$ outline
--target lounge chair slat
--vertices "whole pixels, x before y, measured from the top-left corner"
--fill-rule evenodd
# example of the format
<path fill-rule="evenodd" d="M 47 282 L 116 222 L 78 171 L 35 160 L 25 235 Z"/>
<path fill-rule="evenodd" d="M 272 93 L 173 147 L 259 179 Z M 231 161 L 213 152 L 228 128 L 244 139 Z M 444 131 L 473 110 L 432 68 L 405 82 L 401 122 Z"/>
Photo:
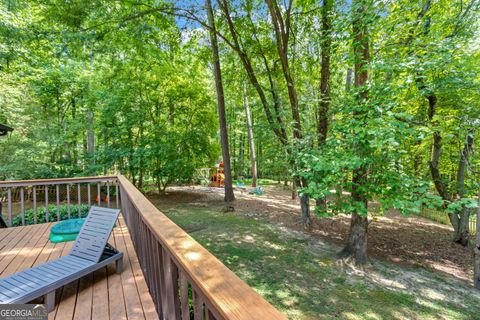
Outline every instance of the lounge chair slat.
<path fill-rule="evenodd" d="M 46 269 L 50 271 L 57 271 L 58 274 L 59 272 L 61 276 L 65 274 L 67 274 L 71 271 L 70 268 L 61 264 L 57 263 L 53 264 L 53 263 L 48 265 L 43 269 Z"/>
<path fill-rule="evenodd" d="M 1 287 L 2 286 L 11 292 L 18 294 L 22 294 L 26 291 L 19 288 L 18 288 L 10 283 L 8 283 L 6 279 L 2 279 L 2 282 L 0 282 Z"/>
<path fill-rule="evenodd" d="M 38 278 L 46 278 L 50 279 L 49 282 L 51 279 L 55 279 L 58 277 L 49 273 L 43 272 L 43 273 L 38 271 L 36 267 L 35 269 L 31 269 L 21 272 Z"/>
<path fill-rule="evenodd" d="M 72 270 L 81 269 L 82 267 L 83 266 L 76 265 L 67 261 L 58 261 L 57 263 L 52 266 L 57 267 L 59 267 L 68 272 Z"/>
<path fill-rule="evenodd" d="M 88 225 L 86 229 L 88 231 L 95 234 L 100 236 L 104 234 L 107 230 L 108 232 L 108 228 L 103 228 L 95 226 Z"/>
<path fill-rule="evenodd" d="M 30 288 L 31 288 L 35 287 L 35 283 L 32 283 L 32 281 L 29 281 L 23 278 L 18 276 L 19 275 L 18 273 L 6 278 L 5 281 L 8 280 L 8 283 L 18 286 L 19 284 L 22 288 L 25 285 Z"/>
<path fill-rule="evenodd" d="M 103 234 L 107 231 L 109 230 L 108 226 L 97 224 L 89 224 L 85 227 L 87 227 L 87 230 L 93 231 L 97 233 Z"/>
<path fill-rule="evenodd" d="M 79 258 L 69 255 L 68 255 L 58 260 L 67 265 L 70 265 L 76 267 L 81 267 L 92 264 L 93 263 L 84 259 Z"/>
<path fill-rule="evenodd" d="M 0 303 L 3 303 L 1 302 L 8 300 L 6 299 L 10 299 L 10 297 L 5 294 L 1 291 L 0 292 Z"/>
<path fill-rule="evenodd" d="M 11 290 L 10 288 L 5 285 L 3 281 L 1 282 L 0 283 L 0 292 L 1 292 L 9 297 L 15 296 L 17 294 L 16 292 Z"/>
<path fill-rule="evenodd" d="M 115 209 L 108 208 L 102 207 L 95 207 L 96 209 L 96 213 L 104 213 L 108 215 L 114 214 L 119 210 Z"/>
<path fill-rule="evenodd" d="M 34 282 L 35 283 L 39 285 L 43 285 L 49 282 L 41 278 L 31 276 L 31 275 L 24 273 L 26 272 L 22 272 L 17 274 L 18 276 L 26 281 Z"/>
<path fill-rule="evenodd" d="M 80 258 L 70 255 L 68 255 L 67 258 L 74 263 L 76 263 L 80 264 L 84 266 L 91 265 L 92 263 L 90 261 Z"/>
<path fill-rule="evenodd" d="M 109 221 L 109 220 L 106 216 L 102 215 L 94 214 L 93 215 L 99 223 L 108 223 Z"/>
<path fill-rule="evenodd" d="M 13 292 L 12 292 L 5 288 L 0 284 L 0 300 L 2 303 L 10 299 L 12 298 L 10 297 L 17 295 Z"/>
<path fill-rule="evenodd" d="M 11 276 L 13 277 L 9 277 L 7 282 L 18 288 L 23 291 L 28 291 L 34 289 L 36 289 L 38 285 L 37 285 L 34 283 L 25 281 L 25 280 L 17 276 Z"/>
<path fill-rule="evenodd" d="M 34 272 L 35 272 L 41 276 L 44 273 L 49 274 L 51 277 L 56 278 L 62 275 L 62 272 L 58 270 L 50 268 L 49 268 L 47 264 L 43 265 L 41 265 L 35 268 Z"/>

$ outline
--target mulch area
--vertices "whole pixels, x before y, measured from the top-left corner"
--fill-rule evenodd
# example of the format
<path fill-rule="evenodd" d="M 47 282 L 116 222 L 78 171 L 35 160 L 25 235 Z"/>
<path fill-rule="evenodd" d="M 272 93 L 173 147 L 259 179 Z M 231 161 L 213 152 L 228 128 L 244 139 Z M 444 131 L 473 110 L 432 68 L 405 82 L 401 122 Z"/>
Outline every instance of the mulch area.
<path fill-rule="evenodd" d="M 370 256 L 398 264 L 424 268 L 442 272 L 468 282 L 472 282 L 473 274 L 473 250 L 451 242 L 452 228 L 414 215 L 404 216 L 392 210 L 392 211 L 370 223 L 368 238 L 368 251 Z M 249 218 L 265 220 L 329 240 L 341 246 L 345 240 L 349 227 L 349 217 L 344 215 L 328 218 L 320 218 L 312 214 L 313 224 L 311 230 L 305 230 L 300 223 L 300 208 L 297 200 L 292 200 L 289 191 L 274 187 L 266 187 L 266 193 L 261 196 L 248 195 L 247 193 L 236 192 L 235 213 L 243 215 Z M 181 204 L 207 206 L 221 210 L 225 206 L 221 190 L 197 187 L 174 187 L 168 189 L 167 195 L 160 195 L 153 193 L 148 194 L 149 198 L 161 208 Z"/>

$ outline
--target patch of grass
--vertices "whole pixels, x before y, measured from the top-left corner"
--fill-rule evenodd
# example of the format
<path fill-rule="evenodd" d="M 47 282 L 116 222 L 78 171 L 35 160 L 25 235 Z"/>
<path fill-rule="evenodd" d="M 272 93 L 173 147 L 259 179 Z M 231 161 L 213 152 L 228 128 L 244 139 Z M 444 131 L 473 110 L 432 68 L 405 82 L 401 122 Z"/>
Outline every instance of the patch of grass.
<path fill-rule="evenodd" d="M 261 186 L 270 185 L 277 185 L 279 181 L 275 180 L 263 178 L 259 178 L 261 179 L 257 179 L 257 184 Z M 238 183 L 243 183 L 247 186 L 251 186 L 252 180 L 251 178 L 246 178 L 248 179 L 238 180 L 233 180 L 234 185 L 236 185 Z"/>
<path fill-rule="evenodd" d="M 469 297 L 464 299 L 461 304 L 449 302 L 441 298 L 428 298 L 420 292 L 409 292 L 373 282 L 366 277 L 346 274 L 335 259 L 335 250 L 327 246 L 318 247 L 314 239 L 299 238 L 282 229 L 267 223 L 232 214 L 223 214 L 220 209 L 182 205 L 164 212 L 174 221 L 182 227 L 201 224 L 209 227 L 190 234 L 266 299 L 291 319 L 438 319 L 480 319 L 479 311 L 480 297 Z M 395 273 L 391 271 L 392 266 L 386 263 L 378 263 L 374 271 L 388 279 L 395 280 Z M 435 280 L 434 274 L 430 279 Z"/>

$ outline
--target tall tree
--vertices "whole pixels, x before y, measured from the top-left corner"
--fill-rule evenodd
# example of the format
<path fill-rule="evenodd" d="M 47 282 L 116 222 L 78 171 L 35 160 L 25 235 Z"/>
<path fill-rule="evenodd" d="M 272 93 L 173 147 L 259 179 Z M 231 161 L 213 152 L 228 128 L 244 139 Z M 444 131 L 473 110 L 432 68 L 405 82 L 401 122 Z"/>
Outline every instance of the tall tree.
<path fill-rule="evenodd" d="M 473 142 L 473 137 L 467 134 L 467 140 L 464 146 L 463 151 L 459 152 L 459 158 L 455 178 L 446 178 L 441 169 L 444 134 L 441 128 L 446 126 L 448 121 L 444 118 L 439 117 L 439 95 L 431 78 L 436 77 L 427 73 L 426 68 L 416 68 L 414 72 L 415 78 L 415 84 L 419 92 L 426 100 L 426 125 L 430 127 L 432 132 L 431 155 L 428 164 L 429 171 L 436 190 L 443 201 L 443 207 L 448 209 L 448 217 L 454 229 L 453 241 L 467 247 L 469 240 L 469 219 L 472 199 L 465 199 L 465 164 L 468 160 L 470 147 Z M 432 64 L 432 54 L 427 54 L 423 48 L 423 42 L 429 41 L 432 25 L 432 18 L 428 15 L 432 9 L 432 0 L 426 0 L 411 26 L 406 40 L 407 52 L 413 56 L 414 62 L 424 65 Z M 465 7 L 461 6 L 461 13 L 455 17 L 453 28 L 446 34 L 436 35 L 438 41 L 448 47 L 452 44 L 468 24 L 469 19 L 476 18 L 470 14 L 475 11 L 475 0 L 471 0 Z M 422 46 L 414 46 L 413 41 L 418 38 L 422 40 Z"/>
<path fill-rule="evenodd" d="M 330 69 L 332 37 L 332 17 L 331 19 L 333 4 L 333 0 L 324 0 L 321 13 L 322 25 L 321 54 L 321 69 L 320 92 L 320 101 L 317 116 L 317 121 L 318 147 L 322 148 L 325 144 L 328 132 L 328 118 L 330 106 Z M 327 210 L 326 197 L 317 198 L 317 205 L 321 211 L 325 212 Z"/>
<path fill-rule="evenodd" d="M 218 114 L 220 133 L 220 140 L 224 165 L 225 187 L 225 201 L 230 202 L 235 200 L 233 189 L 230 157 L 227 127 L 226 118 L 225 105 L 224 92 L 222 80 L 219 54 L 216 29 L 211 0 L 206 0 L 206 6 L 209 28 L 212 56 L 212 61 L 217 97 Z"/>
<path fill-rule="evenodd" d="M 353 113 L 353 118 L 362 124 L 360 125 L 365 125 L 367 109 L 368 91 L 367 83 L 369 76 L 368 72 L 370 56 L 368 26 L 366 14 L 369 9 L 367 2 L 369 0 L 352 0 L 353 19 L 352 23 L 354 66 L 354 84 L 358 91 L 357 100 L 357 109 Z M 351 219 L 349 233 L 345 246 L 342 252 L 343 256 L 351 256 L 355 264 L 362 265 L 367 262 L 367 242 L 368 222 L 367 215 L 360 211 L 354 211 L 351 215 Z M 362 163 L 359 167 L 353 170 L 352 183 L 352 200 L 365 210 L 368 208 L 368 199 L 365 191 L 368 180 L 368 167 L 366 163 Z M 364 158 L 369 156 L 367 146 L 368 142 L 358 138 L 356 147 L 359 157 Z"/>
<path fill-rule="evenodd" d="M 250 108 L 247 93 L 247 85 L 245 81 L 243 83 L 243 101 L 245 112 L 248 141 L 250 154 L 251 167 L 252 183 L 252 187 L 257 187 L 257 164 L 255 150 L 255 145 L 252 124 L 252 120 Z"/>
<path fill-rule="evenodd" d="M 277 51 L 287 88 L 288 96 L 292 115 L 293 125 L 293 151 L 289 152 L 296 154 L 302 147 L 304 135 L 302 128 L 302 122 L 299 108 L 297 88 L 290 64 L 289 49 L 290 43 L 289 43 L 291 31 L 291 17 L 293 5 L 293 0 L 289 1 L 286 5 L 284 13 L 276 0 L 265 0 L 269 11 L 274 31 L 276 41 L 275 42 Z M 309 197 L 307 193 L 302 192 L 300 197 L 301 211 L 301 221 L 304 226 L 308 228 L 311 224 Z M 306 188 L 308 184 L 305 178 L 294 177 L 294 182 L 297 187 Z M 295 160 L 291 162 L 293 169 L 297 169 Z M 291 153 L 290 157 L 295 157 Z"/>
<path fill-rule="evenodd" d="M 317 124 L 318 144 L 320 147 L 324 145 L 327 137 L 328 127 L 328 114 L 330 106 L 330 72 L 331 50 L 332 41 L 331 37 L 332 29 L 332 16 L 333 0 L 324 0 L 323 3 L 321 15 L 322 23 L 321 56 L 321 69 L 320 92 L 320 101 L 317 116 Z"/>

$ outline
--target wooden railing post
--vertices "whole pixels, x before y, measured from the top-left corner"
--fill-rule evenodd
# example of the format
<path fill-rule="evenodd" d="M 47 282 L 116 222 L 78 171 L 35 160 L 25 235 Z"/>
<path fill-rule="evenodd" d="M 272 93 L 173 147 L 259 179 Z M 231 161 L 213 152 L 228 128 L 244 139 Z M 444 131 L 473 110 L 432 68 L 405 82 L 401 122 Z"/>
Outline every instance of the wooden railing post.
<path fill-rule="evenodd" d="M 24 197 L 24 189 L 22 186 L 20 189 L 20 194 L 21 212 L 22 226 L 26 225 L 25 224 L 25 214 Z"/>
<path fill-rule="evenodd" d="M 98 206 L 101 206 L 101 184 L 99 181 L 97 184 L 97 200 Z"/>
<path fill-rule="evenodd" d="M 116 208 L 119 208 L 119 187 L 117 182 L 115 186 L 116 190 L 115 188 L 116 192 L 115 190 L 116 194 Z"/>
<path fill-rule="evenodd" d="M 70 199 L 70 185 L 68 184 L 66 185 L 67 191 L 67 205 L 68 219 L 72 218 L 71 217 Z"/>
<path fill-rule="evenodd" d="M 78 191 L 77 191 L 78 207 L 78 218 L 81 218 L 81 186 L 78 182 L 77 187 Z"/>
<path fill-rule="evenodd" d="M 12 224 L 12 203 L 11 188 L 8 188 L 7 192 L 7 196 L 8 216 L 8 225 L 11 226 Z"/>
<path fill-rule="evenodd" d="M 110 183 L 108 180 L 106 184 L 107 186 L 107 199 L 106 197 L 107 203 L 107 207 L 110 208 Z"/>
<path fill-rule="evenodd" d="M 166 249 L 162 248 L 162 256 L 163 274 L 165 294 L 166 298 L 166 305 L 167 307 L 166 318 L 175 320 L 180 319 L 180 315 L 178 295 L 178 282 L 177 275 L 178 271 L 176 265 L 172 261 L 170 255 Z"/>
<path fill-rule="evenodd" d="M 49 222 L 49 216 L 48 199 L 48 185 L 46 185 L 45 188 L 45 216 L 46 222 Z"/>
<path fill-rule="evenodd" d="M 193 298 L 194 316 L 194 320 L 203 320 L 203 315 L 204 311 L 203 306 L 203 300 L 197 290 L 193 289 Z"/>
<path fill-rule="evenodd" d="M 60 221 L 61 217 L 60 208 L 60 197 L 59 190 L 59 186 L 57 183 L 56 188 L 56 199 L 57 215 L 57 221 Z"/>
<path fill-rule="evenodd" d="M 88 207 L 90 210 L 91 204 L 91 192 L 90 183 L 88 183 L 87 186 L 87 193 Z"/>
<path fill-rule="evenodd" d="M 34 220 L 34 224 L 37 224 L 37 209 L 36 192 L 36 187 L 34 186 L 32 187 L 33 199 L 33 212 Z"/>
<path fill-rule="evenodd" d="M 179 276 L 180 296 L 181 318 L 183 320 L 190 320 L 189 302 L 189 298 L 188 293 L 189 293 L 188 286 L 188 282 L 186 277 L 184 273 L 180 272 Z"/>

